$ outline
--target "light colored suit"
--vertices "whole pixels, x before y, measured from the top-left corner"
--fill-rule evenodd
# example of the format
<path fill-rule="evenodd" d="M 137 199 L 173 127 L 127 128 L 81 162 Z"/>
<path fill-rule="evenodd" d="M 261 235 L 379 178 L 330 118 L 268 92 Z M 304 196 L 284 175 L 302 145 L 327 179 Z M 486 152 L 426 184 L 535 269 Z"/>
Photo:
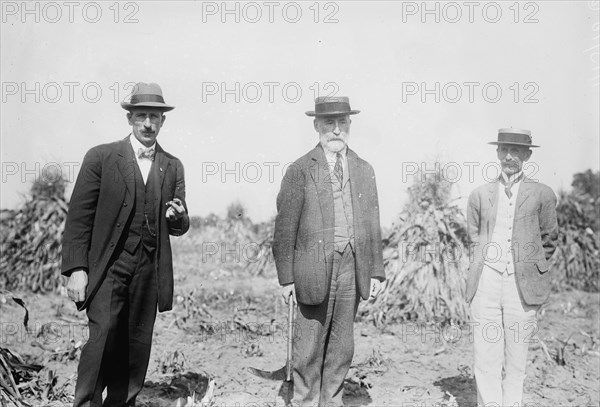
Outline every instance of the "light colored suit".
<path fill-rule="evenodd" d="M 536 312 L 549 296 L 551 285 L 551 274 L 549 270 L 549 260 L 556 249 L 558 237 L 556 210 L 556 196 L 548 186 L 524 177 L 519 186 L 513 185 L 513 190 L 518 189 L 518 195 L 507 198 L 502 185 L 498 181 L 476 188 L 469 197 L 467 217 L 468 229 L 472 250 L 467 279 L 466 300 L 470 302 L 473 321 L 474 369 L 480 405 L 492 405 L 507 406 L 521 405 L 529 343 L 535 342 L 537 329 Z M 490 244 L 501 250 L 511 250 L 505 258 L 508 263 L 499 263 L 485 255 Z M 500 222 L 497 216 L 508 216 Z M 498 225 L 498 234 L 494 231 Z"/>
<path fill-rule="evenodd" d="M 512 251 L 514 262 L 516 278 L 520 292 L 525 302 L 530 305 L 540 305 L 546 301 L 550 293 L 551 275 L 548 261 L 556 249 L 558 238 L 558 230 L 556 212 L 556 196 L 548 186 L 528 178 L 524 177 L 517 197 L 512 239 L 513 243 Z M 472 251 L 467 279 L 466 296 L 467 301 L 471 302 L 477 290 L 484 263 L 484 254 L 486 246 L 495 243 L 490 241 L 496 221 L 498 201 L 498 181 L 478 187 L 471 193 L 468 201 L 467 222 Z"/>

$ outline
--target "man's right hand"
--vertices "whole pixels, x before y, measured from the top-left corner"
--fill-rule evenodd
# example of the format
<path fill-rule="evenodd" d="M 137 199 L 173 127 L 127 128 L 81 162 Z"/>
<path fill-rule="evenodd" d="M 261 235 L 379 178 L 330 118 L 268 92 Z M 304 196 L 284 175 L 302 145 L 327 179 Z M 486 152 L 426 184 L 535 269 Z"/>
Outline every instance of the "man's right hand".
<path fill-rule="evenodd" d="M 86 290 L 88 283 L 88 276 L 86 271 L 82 269 L 77 269 L 71 273 L 68 281 L 67 288 L 67 292 L 70 299 L 75 302 L 81 302 L 85 300 L 85 296 Z"/>
<path fill-rule="evenodd" d="M 291 294 L 293 301 L 294 304 L 297 304 L 295 289 L 295 285 L 294 283 L 290 283 L 281 287 L 281 294 L 284 299 L 285 303 L 288 304 L 288 301 L 290 297 Z"/>

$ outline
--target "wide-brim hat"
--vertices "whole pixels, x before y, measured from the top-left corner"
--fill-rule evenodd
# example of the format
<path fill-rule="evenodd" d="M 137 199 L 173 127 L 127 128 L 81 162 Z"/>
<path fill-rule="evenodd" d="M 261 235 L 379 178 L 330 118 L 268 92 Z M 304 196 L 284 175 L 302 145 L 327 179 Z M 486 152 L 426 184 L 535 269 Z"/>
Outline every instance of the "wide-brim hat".
<path fill-rule="evenodd" d="M 348 115 L 358 114 L 361 110 L 352 110 L 350 106 L 348 97 L 340 96 L 323 96 L 315 98 L 315 110 L 304 112 L 308 116 L 325 116 Z"/>
<path fill-rule="evenodd" d="M 531 131 L 523 129 L 506 128 L 498 129 L 498 136 L 497 141 L 487 143 L 493 145 L 509 144 L 512 145 L 517 145 L 529 147 L 541 147 L 532 143 Z"/>
<path fill-rule="evenodd" d="M 157 108 L 166 112 L 174 109 L 175 107 L 165 103 L 160 86 L 155 83 L 146 83 L 140 82 L 133 86 L 131 95 L 129 95 L 126 101 L 121 102 L 121 105 L 124 109 L 129 110 L 140 107 Z"/>

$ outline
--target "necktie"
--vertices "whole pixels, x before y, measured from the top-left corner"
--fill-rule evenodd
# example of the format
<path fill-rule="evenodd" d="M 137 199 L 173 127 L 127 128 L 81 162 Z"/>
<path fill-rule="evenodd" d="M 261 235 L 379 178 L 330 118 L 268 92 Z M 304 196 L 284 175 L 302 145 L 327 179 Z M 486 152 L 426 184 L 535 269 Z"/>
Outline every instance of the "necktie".
<path fill-rule="evenodd" d="M 139 158 L 144 158 L 148 159 L 152 161 L 154 160 L 155 151 L 156 150 L 152 147 L 148 148 L 139 148 L 137 154 Z"/>
<path fill-rule="evenodd" d="M 512 197 L 511 186 L 512 188 L 513 182 L 507 182 L 505 185 L 505 193 L 510 200 Z"/>
<path fill-rule="evenodd" d="M 503 183 L 505 187 L 505 193 L 509 199 L 511 199 L 513 194 L 512 194 L 511 190 L 512 186 L 520 181 L 522 177 L 522 173 L 520 176 L 516 178 L 511 181 L 505 181 L 503 177 L 501 177 Z"/>
<path fill-rule="evenodd" d="M 343 170 L 342 155 L 339 151 L 336 155 L 336 162 L 334 168 L 334 175 L 336 176 L 337 180 L 339 183 L 340 187 L 343 187 Z"/>

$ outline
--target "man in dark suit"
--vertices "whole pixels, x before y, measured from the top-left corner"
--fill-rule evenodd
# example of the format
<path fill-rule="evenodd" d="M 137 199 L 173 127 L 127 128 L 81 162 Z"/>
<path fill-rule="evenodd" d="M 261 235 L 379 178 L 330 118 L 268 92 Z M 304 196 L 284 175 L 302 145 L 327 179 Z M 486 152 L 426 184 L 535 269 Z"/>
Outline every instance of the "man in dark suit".
<path fill-rule="evenodd" d="M 169 235 L 182 235 L 189 229 L 189 221 L 185 200 L 185 184 L 182 162 L 158 146 L 156 139 L 165 120 L 164 112 L 172 110 L 172 106 L 165 104 L 160 87 L 156 84 L 137 83 L 134 88 L 129 102 L 123 102 L 122 107 L 128 111 L 127 118 L 133 133 L 119 141 L 94 147 L 85 156 L 72 195 L 63 238 L 62 273 L 69 278 L 67 286 L 68 295 L 77 305 L 79 310 L 87 309 L 89 324 L 89 338 L 81 353 L 75 395 L 74 406 L 134 406 L 137 395 L 142 388 L 149 361 L 153 328 L 157 310 L 166 311 L 172 308 L 173 288 L 172 258 Z M 107 387 L 107 398 L 102 402 L 102 392 Z"/>
<path fill-rule="evenodd" d="M 349 116 L 360 112 L 350 108 L 348 97 L 318 97 L 315 102 L 315 111 L 306 112 L 307 116 L 314 116 L 314 127 L 319 135 L 319 144 L 289 167 L 283 179 L 278 197 L 273 249 L 279 281 L 286 303 L 291 296 L 298 303 L 293 346 L 294 405 L 342 405 L 343 382 L 350 366 L 354 351 L 353 324 L 360 297 L 366 300 L 377 295 L 385 278 L 383 266 L 379 206 L 374 171 L 370 165 L 347 147 L 351 121 Z"/>
<path fill-rule="evenodd" d="M 555 210 L 557 201 L 554 193 L 548 186 L 523 176 L 523 164 L 531 158 L 533 145 L 530 130 L 499 129 L 498 140 L 489 144 L 497 145 L 497 156 L 500 161 L 502 171 L 500 179 L 474 190 L 469 197 L 467 217 L 469 235 L 472 242 L 473 252 L 467 278 L 466 300 L 470 302 L 474 326 L 474 369 L 480 405 L 521 406 L 529 342 L 535 342 L 536 324 L 536 312 L 549 296 L 552 276 L 549 270 L 549 260 L 556 248 L 558 237 L 557 219 Z"/>

